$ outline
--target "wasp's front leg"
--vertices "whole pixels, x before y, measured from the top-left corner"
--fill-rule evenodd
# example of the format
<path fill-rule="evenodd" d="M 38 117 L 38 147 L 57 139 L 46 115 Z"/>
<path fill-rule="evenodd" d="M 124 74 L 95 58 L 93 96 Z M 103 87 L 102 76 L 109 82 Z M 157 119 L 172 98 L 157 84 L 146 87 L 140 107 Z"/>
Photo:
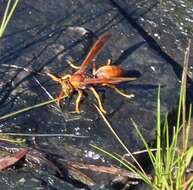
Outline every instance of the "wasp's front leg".
<path fill-rule="evenodd" d="M 72 75 L 68 74 L 66 76 L 65 74 L 62 78 L 61 76 L 62 81 L 68 79 L 70 79 Z"/>
<path fill-rule="evenodd" d="M 60 103 L 61 99 L 64 95 L 64 93 L 62 89 L 59 95 L 56 99 L 56 104 L 57 102 L 58 107 L 60 107 Z"/>
<path fill-rule="evenodd" d="M 68 64 L 68 65 L 77 70 L 80 69 L 80 66 L 75 65 L 73 60 L 72 59 L 68 59 L 66 60 Z"/>
<path fill-rule="evenodd" d="M 61 79 L 61 78 L 54 75 L 49 72 L 45 73 L 53 80 L 60 83 Z"/>

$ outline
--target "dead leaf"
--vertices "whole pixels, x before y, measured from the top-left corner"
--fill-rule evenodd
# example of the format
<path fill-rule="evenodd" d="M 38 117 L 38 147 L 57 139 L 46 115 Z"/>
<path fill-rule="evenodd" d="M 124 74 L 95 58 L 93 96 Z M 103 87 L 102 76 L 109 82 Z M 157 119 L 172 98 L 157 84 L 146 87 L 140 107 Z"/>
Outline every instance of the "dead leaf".
<path fill-rule="evenodd" d="M 22 148 L 17 152 L 13 153 L 5 157 L 0 159 L 0 171 L 2 171 L 3 169 L 7 169 L 6 168 L 11 166 L 14 165 L 14 164 L 25 156 L 27 152 L 27 148 Z"/>

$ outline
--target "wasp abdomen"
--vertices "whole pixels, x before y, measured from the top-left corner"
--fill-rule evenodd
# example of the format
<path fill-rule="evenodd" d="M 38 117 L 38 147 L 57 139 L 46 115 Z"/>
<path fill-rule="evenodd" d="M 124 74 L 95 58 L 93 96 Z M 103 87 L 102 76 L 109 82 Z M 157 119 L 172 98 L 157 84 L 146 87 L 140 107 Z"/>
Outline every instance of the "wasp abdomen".
<path fill-rule="evenodd" d="M 118 66 L 106 65 L 101 67 L 96 71 L 95 76 L 98 78 L 108 78 L 117 77 L 121 77 L 125 74 L 125 70 L 122 68 Z"/>

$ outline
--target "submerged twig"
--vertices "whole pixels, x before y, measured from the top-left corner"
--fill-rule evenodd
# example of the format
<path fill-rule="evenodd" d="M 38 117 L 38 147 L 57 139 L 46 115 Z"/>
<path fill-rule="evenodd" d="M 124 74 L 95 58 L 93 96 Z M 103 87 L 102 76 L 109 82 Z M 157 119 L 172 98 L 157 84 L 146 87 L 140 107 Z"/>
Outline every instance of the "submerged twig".
<path fill-rule="evenodd" d="M 36 74 L 43 76 L 47 76 L 47 74 L 46 73 L 42 73 L 34 71 L 33 69 L 27 68 L 20 66 L 12 64 L 11 65 L 7 64 L 1 64 L 1 66 L 10 68 L 19 69 L 25 71 L 29 73 Z"/>
<path fill-rule="evenodd" d="M 101 166 L 90 164 L 84 164 L 84 163 L 68 161 L 68 164 L 70 164 L 70 166 L 80 169 L 84 169 L 93 171 L 98 172 L 111 174 L 116 175 L 120 175 L 122 176 L 131 178 L 136 179 L 140 179 L 142 178 L 138 175 L 133 174 L 135 173 L 130 172 L 125 169 L 119 168 L 112 166 L 109 167 L 105 166 Z"/>
<path fill-rule="evenodd" d="M 69 134 L 39 134 L 41 133 L 37 134 L 21 133 L 0 133 L 0 137 L 1 135 L 16 136 L 21 136 L 26 137 L 24 136 L 29 137 L 67 137 L 82 138 L 87 138 L 90 136 L 84 136 Z"/>

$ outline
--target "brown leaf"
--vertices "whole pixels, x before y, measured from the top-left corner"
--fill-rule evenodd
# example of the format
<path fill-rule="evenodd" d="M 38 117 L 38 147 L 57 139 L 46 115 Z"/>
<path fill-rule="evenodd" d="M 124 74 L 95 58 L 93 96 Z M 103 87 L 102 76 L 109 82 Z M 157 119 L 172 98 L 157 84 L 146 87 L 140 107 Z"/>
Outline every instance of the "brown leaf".
<path fill-rule="evenodd" d="M 14 164 L 25 156 L 27 152 L 27 149 L 25 148 L 21 148 L 18 152 L 14 153 L 11 154 L 5 157 L 0 159 L 0 171 L 1 171 L 6 168 L 12 165 L 14 165 Z"/>

